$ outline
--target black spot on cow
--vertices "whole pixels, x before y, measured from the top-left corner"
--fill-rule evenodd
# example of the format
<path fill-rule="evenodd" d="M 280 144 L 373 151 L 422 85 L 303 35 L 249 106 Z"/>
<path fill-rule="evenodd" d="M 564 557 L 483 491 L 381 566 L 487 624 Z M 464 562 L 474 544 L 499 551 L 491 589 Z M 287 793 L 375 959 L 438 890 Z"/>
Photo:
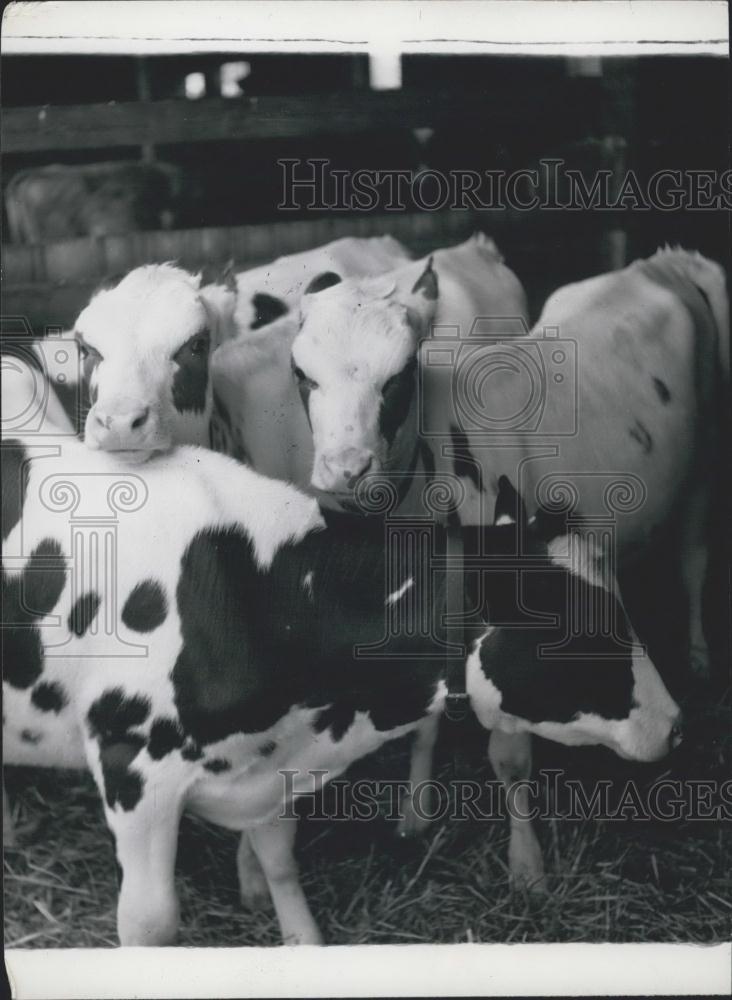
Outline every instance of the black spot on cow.
<path fill-rule="evenodd" d="M 12 439 L 2 442 L 0 457 L 2 477 L 2 537 L 4 542 L 19 521 L 24 504 L 29 472 L 28 456 L 19 441 Z"/>
<path fill-rule="evenodd" d="M 173 358 L 176 365 L 172 387 L 173 404 L 179 412 L 191 411 L 197 413 L 205 411 L 209 376 L 210 332 L 204 331 L 191 337 L 176 353 Z"/>
<path fill-rule="evenodd" d="M 265 758 L 272 756 L 276 750 L 278 745 L 276 741 L 270 740 L 260 745 L 258 752 L 261 756 Z"/>
<path fill-rule="evenodd" d="M 669 402 L 671 398 L 671 394 L 666 384 L 660 378 L 653 376 L 652 381 L 655 389 L 661 401 L 665 404 Z"/>
<path fill-rule="evenodd" d="M 114 688 L 104 692 L 91 706 L 87 715 L 88 728 L 91 737 L 98 740 L 106 801 L 110 808 L 118 804 L 128 811 L 134 808 L 141 797 L 143 786 L 143 776 L 129 766 L 146 743 L 145 736 L 130 730 L 143 724 L 149 716 L 151 707 L 148 697 L 136 694 L 127 696 L 122 688 Z"/>
<path fill-rule="evenodd" d="M 458 429 L 455 425 L 451 425 L 450 431 L 453 448 L 453 466 L 455 474 L 459 477 L 468 479 L 479 492 L 483 491 L 482 467 L 471 451 L 466 433 Z"/>
<path fill-rule="evenodd" d="M 649 432 L 645 426 L 640 420 L 636 420 L 633 427 L 629 428 L 628 434 L 639 443 L 644 453 L 647 454 L 651 452 L 653 448 L 653 441 Z"/>
<path fill-rule="evenodd" d="M 24 603 L 23 613 L 33 618 L 44 617 L 52 612 L 61 596 L 66 582 L 66 570 L 61 547 L 58 541 L 47 537 L 41 541 L 32 552 L 22 574 L 22 599 Z"/>
<path fill-rule="evenodd" d="M 434 455 L 427 442 L 421 439 L 419 445 L 419 454 L 426 476 L 428 483 L 434 479 L 436 469 Z"/>
<path fill-rule="evenodd" d="M 39 630 L 35 625 L 27 624 L 16 627 L 5 624 L 0 633 L 2 645 L 3 679 L 13 687 L 22 690 L 31 687 L 43 673 L 43 647 Z M 10 589 L 3 575 L 3 597 L 4 613 L 8 621 L 6 595 Z"/>
<path fill-rule="evenodd" d="M 252 304 L 254 311 L 254 317 L 251 325 L 251 329 L 258 329 L 271 323 L 288 312 L 288 307 L 286 303 L 280 299 L 265 293 L 256 293 L 252 298 Z"/>
<path fill-rule="evenodd" d="M 58 715 L 68 702 L 67 696 L 62 686 L 57 682 L 46 682 L 45 681 L 36 685 L 33 689 L 31 695 L 31 703 L 42 712 L 53 712 Z"/>
<path fill-rule="evenodd" d="M 132 811 L 141 799 L 144 782 L 139 771 L 129 766 L 142 748 L 137 742 L 130 739 L 103 747 L 99 753 L 103 776 L 105 797 L 108 807 L 113 808 L 118 804 L 126 811 Z"/>
<path fill-rule="evenodd" d="M 334 742 L 339 742 L 350 728 L 355 720 L 356 707 L 345 701 L 324 709 L 318 716 L 313 725 L 314 732 L 320 733 L 330 729 L 330 735 Z"/>
<path fill-rule="evenodd" d="M 154 630 L 164 622 L 167 615 L 167 601 L 163 585 L 153 579 L 147 579 L 137 584 L 130 593 L 123 607 L 121 617 L 124 624 L 129 628 L 137 632 L 146 633 Z"/>
<path fill-rule="evenodd" d="M 159 717 L 153 721 L 148 742 L 148 755 L 155 760 L 160 760 L 175 750 L 182 748 L 184 741 L 184 734 L 175 719 L 166 717 Z"/>
<path fill-rule="evenodd" d="M 502 574 L 490 574 L 488 603 L 497 619 L 504 611 L 516 617 L 522 612 L 529 617 L 534 612 L 555 617 L 552 625 L 535 622 L 531 628 L 497 627 L 481 642 L 480 657 L 483 671 L 502 695 L 501 710 L 534 723 L 545 721 L 567 723 L 583 712 L 595 714 L 605 719 L 625 719 L 633 706 L 632 650 L 629 635 L 619 626 L 623 619 L 619 605 L 604 591 L 601 600 L 596 587 L 578 580 L 576 586 L 568 587 L 566 573 L 548 565 L 546 570 L 522 574 L 520 608 L 505 608 L 510 580 L 501 581 Z M 583 620 L 584 607 L 601 607 L 615 605 L 609 612 L 607 625 L 614 621 L 615 629 L 599 628 L 595 634 L 586 634 L 578 626 Z"/>
<path fill-rule="evenodd" d="M 4 678 L 11 686 L 21 689 L 31 687 L 41 675 L 43 667 L 43 648 L 40 631 L 35 623 L 53 611 L 63 591 L 66 580 L 66 570 L 59 543 L 52 539 L 43 539 L 33 551 L 22 572 L 15 577 L 3 572 L 2 581 L 2 599 L 3 627 L 1 631 Z"/>
<path fill-rule="evenodd" d="M 494 521 L 498 521 L 500 518 L 507 517 L 513 522 L 525 524 L 528 518 L 526 509 L 523 500 L 507 476 L 503 475 L 498 479 L 496 500 L 494 510 Z"/>
<path fill-rule="evenodd" d="M 172 673 L 177 711 L 184 730 L 202 745 L 216 742 L 235 732 L 256 733 L 266 732 L 294 706 L 319 709 L 319 728 L 328 728 L 340 738 L 358 710 L 368 713 L 375 728 L 387 730 L 421 717 L 434 694 L 435 677 L 428 666 L 441 667 L 445 655 L 430 634 L 417 641 L 406 633 L 394 636 L 394 659 L 362 659 L 355 651 L 363 644 L 378 644 L 384 633 L 385 567 L 383 524 L 379 518 L 357 518 L 330 510 L 325 518 L 327 528 L 278 550 L 268 570 L 259 567 L 249 537 L 237 530 L 208 529 L 195 536 L 183 556 L 176 594 L 184 643 Z M 313 602 L 301 581 L 309 570 L 319 582 L 318 601 Z M 417 572 L 412 562 L 395 568 L 402 579 Z M 413 659 L 399 659 L 408 646 L 417 656 Z"/>
<path fill-rule="evenodd" d="M 93 591 L 89 591 L 77 599 L 72 608 L 68 618 L 68 627 L 70 631 L 80 637 L 84 635 L 96 616 L 101 600 L 98 594 Z"/>
<path fill-rule="evenodd" d="M 87 717 L 90 735 L 105 745 L 123 741 L 130 738 L 130 729 L 143 724 L 150 715 L 151 703 L 147 696 L 137 694 L 127 695 L 120 686 L 106 691 L 91 704 Z"/>
<path fill-rule="evenodd" d="M 330 271 L 326 271 L 312 278 L 305 290 L 304 294 L 315 294 L 335 285 L 341 283 L 342 279 L 337 273 Z"/>
<path fill-rule="evenodd" d="M 43 736 L 40 732 L 28 729 L 22 729 L 20 736 L 21 741 L 33 745 L 37 745 L 42 742 Z"/>
<path fill-rule="evenodd" d="M 199 744 L 194 741 L 190 741 L 186 743 L 181 752 L 182 758 L 190 762 L 194 762 L 199 760 L 203 757 L 203 752 Z"/>
<path fill-rule="evenodd" d="M 382 389 L 382 398 L 379 414 L 379 431 L 389 446 L 391 445 L 399 429 L 405 421 L 409 413 L 415 390 L 417 363 L 416 358 L 412 358 L 401 370 L 387 380 Z"/>
<path fill-rule="evenodd" d="M 232 765 L 230 761 L 222 758 L 213 758 L 213 759 L 206 761 L 203 766 L 208 771 L 215 774 L 223 773 L 231 769 Z"/>

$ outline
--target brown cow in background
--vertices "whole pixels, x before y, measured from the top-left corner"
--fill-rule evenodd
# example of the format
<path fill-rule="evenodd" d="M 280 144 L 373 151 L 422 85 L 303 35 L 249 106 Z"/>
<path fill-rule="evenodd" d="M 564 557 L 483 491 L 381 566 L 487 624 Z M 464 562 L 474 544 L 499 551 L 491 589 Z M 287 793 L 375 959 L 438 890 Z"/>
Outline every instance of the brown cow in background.
<path fill-rule="evenodd" d="M 31 244 L 81 236 L 119 235 L 137 230 L 172 228 L 176 224 L 183 184 L 182 170 L 174 165 L 160 162 L 151 163 L 120 161 L 78 165 L 52 165 L 27 169 L 16 174 L 7 185 L 5 199 L 10 236 L 13 242 Z"/>

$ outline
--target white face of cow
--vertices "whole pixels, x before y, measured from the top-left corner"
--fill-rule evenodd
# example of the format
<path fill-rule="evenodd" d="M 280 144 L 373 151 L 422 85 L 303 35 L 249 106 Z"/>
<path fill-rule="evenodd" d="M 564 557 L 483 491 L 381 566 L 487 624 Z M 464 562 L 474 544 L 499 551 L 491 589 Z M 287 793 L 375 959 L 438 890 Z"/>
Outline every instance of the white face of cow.
<path fill-rule="evenodd" d="M 135 269 L 116 286 L 99 292 L 81 313 L 75 327 L 91 404 L 85 424 L 85 442 L 89 448 L 117 452 L 138 462 L 177 443 L 207 444 L 212 395 L 209 373 L 209 355 L 223 321 L 222 309 L 234 309 L 221 288 L 199 290 L 200 279 L 172 265 L 149 265 Z"/>
<path fill-rule="evenodd" d="M 314 279 L 302 301 L 302 325 L 291 350 L 293 371 L 312 430 L 315 451 L 311 486 L 338 496 L 350 496 L 365 473 L 408 470 L 417 442 L 417 352 L 421 337 L 426 333 L 437 303 L 437 278 L 430 264 L 409 293 L 401 295 L 391 277 L 342 280 L 331 272 Z"/>

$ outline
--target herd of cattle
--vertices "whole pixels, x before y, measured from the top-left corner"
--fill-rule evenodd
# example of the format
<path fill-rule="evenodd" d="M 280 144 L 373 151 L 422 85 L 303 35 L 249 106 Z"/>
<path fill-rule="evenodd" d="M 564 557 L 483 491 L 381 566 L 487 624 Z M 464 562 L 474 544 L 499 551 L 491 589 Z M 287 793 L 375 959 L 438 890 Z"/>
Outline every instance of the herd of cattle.
<path fill-rule="evenodd" d="M 3 747 L 5 764 L 89 768 L 100 791 L 122 874 L 117 915 L 120 943 L 161 945 L 173 942 L 180 919 L 173 875 L 180 816 L 185 809 L 242 833 L 237 860 L 243 902 L 271 895 L 286 943 L 318 943 L 321 937 L 299 883 L 293 852 L 296 820 L 283 816 L 283 771 L 295 772 L 289 793 L 312 792 L 314 771 L 327 781 L 385 742 L 414 733 L 410 780 L 428 779 L 438 725 L 451 689 L 449 601 L 457 578 L 463 604 L 464 682 L 472 710 L 490 734 L 489 759 L 506 787 L 531 773 L 531 733 L 570 745 L 605 745 L 628 760 L 658 760 L 681 740 L 680 712 L 627 617 L 614 577 L 673 516 L 685 527 L 677 540 L 689 605 L 690 665 L 703 673 L 708 657 L 701 621 L 710 483 L 717 449 L 715 416 L 727 377 L 728 301 L 723 270 L 697 253 L 667 249 L 624 269 L 557 290 L 530 331 L 524 291 L 489 239 L 479 236 L 416 261 L 393 238 L 346 239 L 208 284 L 174 265 L 147 265 L 95 293 L 69 337 L 14 351 L 3 359 Z M 537 890 L 545 880 L 539 842 L 519 803 L 510 821 L 509 867 L 514 880 Z M 400 831 L 416 832 L 423 823 L 406 796 Z M 458 534 L 464 554 L 457 568 L 447 557 L 447 536 Z M 539 378 L 539 404 L 526 404 L 528 372 Z M 608 502 L 621 486 L 607 543 Z M 558 493 L 573 498 L 569 510 L 556 503 Z M 43 418 L 28 429 L 40 401 Z"/>

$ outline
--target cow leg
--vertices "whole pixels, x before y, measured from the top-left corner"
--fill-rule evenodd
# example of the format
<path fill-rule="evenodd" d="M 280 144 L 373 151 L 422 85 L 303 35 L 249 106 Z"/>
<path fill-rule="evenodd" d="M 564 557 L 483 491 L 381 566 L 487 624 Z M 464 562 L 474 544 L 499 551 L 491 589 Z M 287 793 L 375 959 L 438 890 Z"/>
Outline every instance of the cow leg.
<path fill-rule="evenodd" d="M 244 831 L 241 836 L 237 853 L 237 868 L 240 897 L 242 904 L 249 909 L 257 909 L 268 904 L 271 899 L 267 881 L 261 866 L 252 847 L 248 833 Z"/>
<path fill-rule="evenodd" d="M 284 944 L 322 944 L 322 937 L 312 915 L 300 884 L 297 864 L 294 857 L 293 850 L 297 826 L 297 818 L 280 818 L 248 830 L 249 839 L 263 870 L 278 918 Z"/>
<path fill-rule="evenodd" d="M 164 946 L 174 943 L 179 925 L 179 905 L 174 882 L 174 869 L 182 804 L 175 792 L 163 787 L 146 787 L 140 800 L 132 810 L 126 811 L 118 805 L 114 810 L 106 809 L 107 819 L 115 838 L 117 859 L 122 873 L 117 913 L 119 938 L 122 946 Z"/>
<path fill-rule="evenodd" d="M 9 800 L 5 789 L 3 786 L 3 843 L 4 847 L 13 847 L 16 843 L 15 830 Z"/>
<path fill-rule="evenodd" d="M 526 888 L 533 892 L 543 891 L 545 887 L 544 869 L 541 848 L 529 819 L 521 818 L 528 816 L 530 811 L 527 782 L 530 778 L 532 761 L 531 748 L 531 736 L 527 733 L 506 734 L 496 729 L 491 732 L 488 753 L 492 767 L 505 788 L 509 807 L 510 825 L 510 834 L 508 858 L 510 876 L 516 886 Z M 512 788 L 515 782 L 522 782 L 518 787 Z"/>
<path fill-rule="evenodd" d="M 434 714 L 427 717 L 417 728 L 411 754 L 409 780 L 409 790 L 402 799 L 401 804 L 402 815 L 398 824 L 397 831 L 398 836 L 407 837 L 421 835 L 429 825 L 429 820 L 415 811 L 414 806 L 413 792 L 416 786 L 431 779 L 432 773 L 433 753 L 439 727 L 439 716 Z M 428 799 L 425 811 L 431 812 L 431 802 L 432 790 L 427 786 Z"/>
<path fill-rule="evenodd" d="M 709 492 L 705 484 L 695 488 L 691 496 L 684 504 L 681 514 L 680 549 L 681 575 L 686 597 L 689 617 L 689 646 L 691 670 L 699 678 L 709 677 L 709 653 L 703 630 L 703 612 L 702 601 L 708 563 L 708 536 Z"/>

